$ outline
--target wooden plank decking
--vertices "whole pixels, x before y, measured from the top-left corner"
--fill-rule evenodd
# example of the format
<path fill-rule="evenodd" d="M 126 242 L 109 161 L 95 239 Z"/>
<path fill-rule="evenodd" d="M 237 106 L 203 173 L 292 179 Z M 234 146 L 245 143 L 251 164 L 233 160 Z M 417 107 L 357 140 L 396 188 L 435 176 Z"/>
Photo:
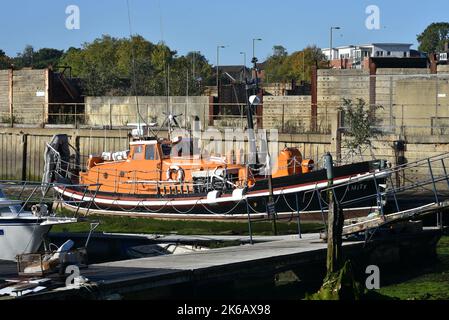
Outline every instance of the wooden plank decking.
<path fill-rule="evenodd" d="M 185 284 L 195 282 L 223 280 L 227 279 L 231 280 L 243 275 L 268 274 L 285 271 L 301 265 L 325 261 L 328 245 L 319 239 L 319 234 L 308 234 L 302 239 L 274 241 L 272 242 L 217 249 L 206 251 L 186 254 L 161 256 L 134 260 L 122 261 L 92 265 L 87 269 L 81 269 L 81 275 L 87 278 L 95 285 L 88 290 L 100 291 L 102 295 L 113 294 L 123 294 L 168 287 L 172 285 Z M 52 299 L 52 297 L 59 299 L 66 297 L 78 296 L 81 290 L 62 290 L 38 294 L 34 298 Z M 349 242 L 344 244 L 347 251 L 363 245 L 363 242 Z"/>

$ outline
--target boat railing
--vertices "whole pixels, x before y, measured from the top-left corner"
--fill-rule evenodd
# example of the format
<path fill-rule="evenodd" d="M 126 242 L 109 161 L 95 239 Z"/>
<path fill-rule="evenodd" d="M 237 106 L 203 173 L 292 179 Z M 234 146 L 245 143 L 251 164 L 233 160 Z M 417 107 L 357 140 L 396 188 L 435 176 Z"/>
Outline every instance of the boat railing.
<path fill-rule="evenodd" d="M 409 198 L 411 194 L 419 193 L 421 201 L 420 205 L 435 205 L 443 208 L 449 200 L 449 152 L 413 162 L 361 175 L 354 177 L 350 177 L 345 181 L 334 184 L 330 184 L 321 188 L 306 192 L 306 194 L 316 194 L 322 206 L 322 213 L 327 209 L 327 204 L 326 200 L 328 192 L 331 191 L 335 202 L 340 205 L 346 206 L 364 202 L 371 199 L 376 199 L 379 213 L 383 218 L 386 214 L 386 204 L 391 202 L 392 211 L 401 212 L 412 208 L 417 205 L 412 201 L 402 200 Z M 365 183 L 372 183 L 376 191 L 370 194 L 358 197 L 354 197 L 351 191 Z M 441 228 L 443 224 L 442 212 L 438 212 L 437 217 L 437 226 Z M 340 197 L 336 196 L 339 193 Z"/>
<path fill-rule="evenodd" d="M 76 184 L 48 183 L 44 183 L 28 181 L 10 180 L 0 180 L 0 188 L 10 199 L 18 201 L 20 204 L 20 210 L 16 211 L 18 216 L 31 208 L 31 211 L 37 216 L 50 216 L 46 209 L 48 209 L 47 205 L 57 205 L 54 211 L 57 211 L 59 205 L 62 201 L 58 192 L 51 192 L 56 188 L 62 190 L 66 190 L 68 187 L 77 189 L 84 190 L 84 194 L 82 198 L 78 200 L 74 200 L 64 201 L 65 203 L 69 202 L 76 208 L 75 215 L 77 218 L 81 207 L 84 207 L 90 210 L 91 204 L 95 199 L 101 184 L 92 184 L 88 185 L 82 184 L 76 185 Z M 91 190 L 89 195 L 87 190 Z"/>
<path fill-rule="evenodd" d="M 192 180 L 187 180 L 179 181 L 175 180 L 151 179 L 137 178 L 137 176 L 146 176 L 162 177 L 164 173 L 162 169 L 150 170 L 141 170 L 123 171 L 116 169 L 109 169 L 102 167 L 97 169 L 91 168 L 93 172 L 97 171 L 97 179 L 89 182 L 96 184 L 100 183 L 100 174 L 107 175 L 110 182 L 106 182 L 102 181 L 102 186 L 112 188 L 116 191 L 119 184 L 138 185 L 138 184 L 164 186 L 170 187 L 176 185 L 195 187 L 205 185 L 196 183 Z M 206 179 L 209 183 L 213 177 L 220 180 L 226 180 L 225 183 L 234 187 L 247 185 L 247 179 L 255 181 L 256 177 L 267 176 L 267 169 L 268 167 L 266 163 L 262 163 L 257 169 L 247 164 L 239 164 L 247 168 L 247 176 L 242 180 L 233 182 L 220 176 L 214 174 L 210 174 L 208 169 Z M 66 178 L 73 178 L 80 179 L 79 171 L 82 171 L 82 166 L 78 166 L 74 168 L 73 164 L 58 158 L 55 162 L 51 163 L 56 169 L 54 170 L 59 170 L 59 174 Z M 272 171 L 289 169 L 293 167 L 295 173 L 297 168 L 302 166 L 302 162 L 293 157 L 287 165 L 283 166 L 276 166 Z M 181 167 L 184 172 L 197 172 L 198 168 Z M 217 165 L 217 168 L 226 167 L 228 163 L 221 165 Z M 129 179 L 129 176 L 134 176 L 134 179 Z M 123 181 L 126 176 L 129 181 Z"/>

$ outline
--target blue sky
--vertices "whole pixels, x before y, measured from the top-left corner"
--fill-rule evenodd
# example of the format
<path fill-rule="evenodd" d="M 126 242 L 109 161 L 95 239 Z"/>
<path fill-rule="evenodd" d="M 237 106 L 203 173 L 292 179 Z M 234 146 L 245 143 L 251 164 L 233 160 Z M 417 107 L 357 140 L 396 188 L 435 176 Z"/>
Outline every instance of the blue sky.
<path fill-rule="evenodd" d="M 336 1 L 320 0 L 311 1 L 287 0 L 262 0 L 256 1 L 234 0 L 219 1 L 213 0 L 130 0 L 133 31 L 153 42 L 163 40 L 172 48 L 183 54 L 193 50 L 203 52 L 213 65 L 216 61 L 216 46 L 220 44 L 229 46 L 221 51 L 220 64 L 242 64 L 241 50 L 247 52 L 249 61 L 252 51 L 252 39 L 261 37 L 263 41 L 257 43 L 256 54 L 262 60 L 272 52 L 273 45 L 279 44 L 285 46 L 289 52 L 300 50 L 309 44 L 315 44 L 321 47 L 329 47 L 329 29 L 331 25 L 341 26 L 342 30 L 334 32 L 334 46 L 340 45 L 375 42 L 400 42 L 413 43 L 416 49 L 416 35 L 424 30 L 430 22 L 449 21 L 449 0 L 433 0 L 424 2 L 401 0 L 340 0 Z M 17 0 L 2 2 L 2 12 L 0 22 L 0 47 L 10 55 L 14 55 L 22 50 L 28 43 L 37 48 L 48 47 L 66 49 L 72 46 L 78 47 L 84 42 L 88 42 L 104 34 L 120 37 L 129 37 L 129 31 L 126 0 Z M 65 25 L 66 15 L 65 10 L 68 5 L 78 5 L 81 13 L 81 30 L 66 30 Z M 368 30 L 365 26 L 366 15 L 365 10 L 368 5 L 376 5 L 380 8 L 381 30 Z"/>

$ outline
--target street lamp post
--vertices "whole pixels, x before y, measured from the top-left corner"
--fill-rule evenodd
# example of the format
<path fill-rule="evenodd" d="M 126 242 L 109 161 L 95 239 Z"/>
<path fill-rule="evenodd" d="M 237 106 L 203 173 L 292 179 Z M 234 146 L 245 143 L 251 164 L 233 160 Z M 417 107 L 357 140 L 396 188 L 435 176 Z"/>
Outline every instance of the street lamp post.
<path fill-rule="evenodd" d="M 258 38 L 254 38 L 253 41 L 253 58 L 257 57 L 255 55 L 255 41 L 262 41 L 262 39 Z"/>
<path fill-rule="evenodd" d="M 333 30 L 339 30 L 342 28 L 337 26 L 338 27 L 331 27 L 330 30 L 330 63 L 332 62 L 333 58 Z"/>
<path fill-rule="evenodd" d="M 219 86 L 219 57 L 220 49 L 224 49 L 226 47 L 222 45 L 218 45 L 220 46 L 217 46 L 217 59 L 216 74 L 217 72 L 216 76 L 216 80 L 217 92 L 218 94 Z"/>
<path fill-rule="evenodd" d="M 241 56 L 242 54 L 244 59 L 243 63 L 243 67 L 244 79 L 246 79 L 246 52 L 240 52 Z"/>

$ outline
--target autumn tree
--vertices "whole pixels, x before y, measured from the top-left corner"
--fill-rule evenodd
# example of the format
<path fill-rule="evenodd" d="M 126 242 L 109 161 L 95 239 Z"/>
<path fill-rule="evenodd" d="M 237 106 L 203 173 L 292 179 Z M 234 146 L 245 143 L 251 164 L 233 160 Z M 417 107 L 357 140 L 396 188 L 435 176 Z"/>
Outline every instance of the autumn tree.
<path fill-rule="evenodd" d="M 301 51 L 294 52 L 289 55 L 286 50 L 286 49 L 281 46 L 275 46 L 273 49 L 273 55 L 268 58 L 266 62 L 265 72 L 267 77 L 267 82 L 289 82 L 293 80 L 310 82 L 311 68 L 315 65 L 322 67 L 326 66 L 326 60 L 325 56 L 317 46 L 309 46 Z"/>

